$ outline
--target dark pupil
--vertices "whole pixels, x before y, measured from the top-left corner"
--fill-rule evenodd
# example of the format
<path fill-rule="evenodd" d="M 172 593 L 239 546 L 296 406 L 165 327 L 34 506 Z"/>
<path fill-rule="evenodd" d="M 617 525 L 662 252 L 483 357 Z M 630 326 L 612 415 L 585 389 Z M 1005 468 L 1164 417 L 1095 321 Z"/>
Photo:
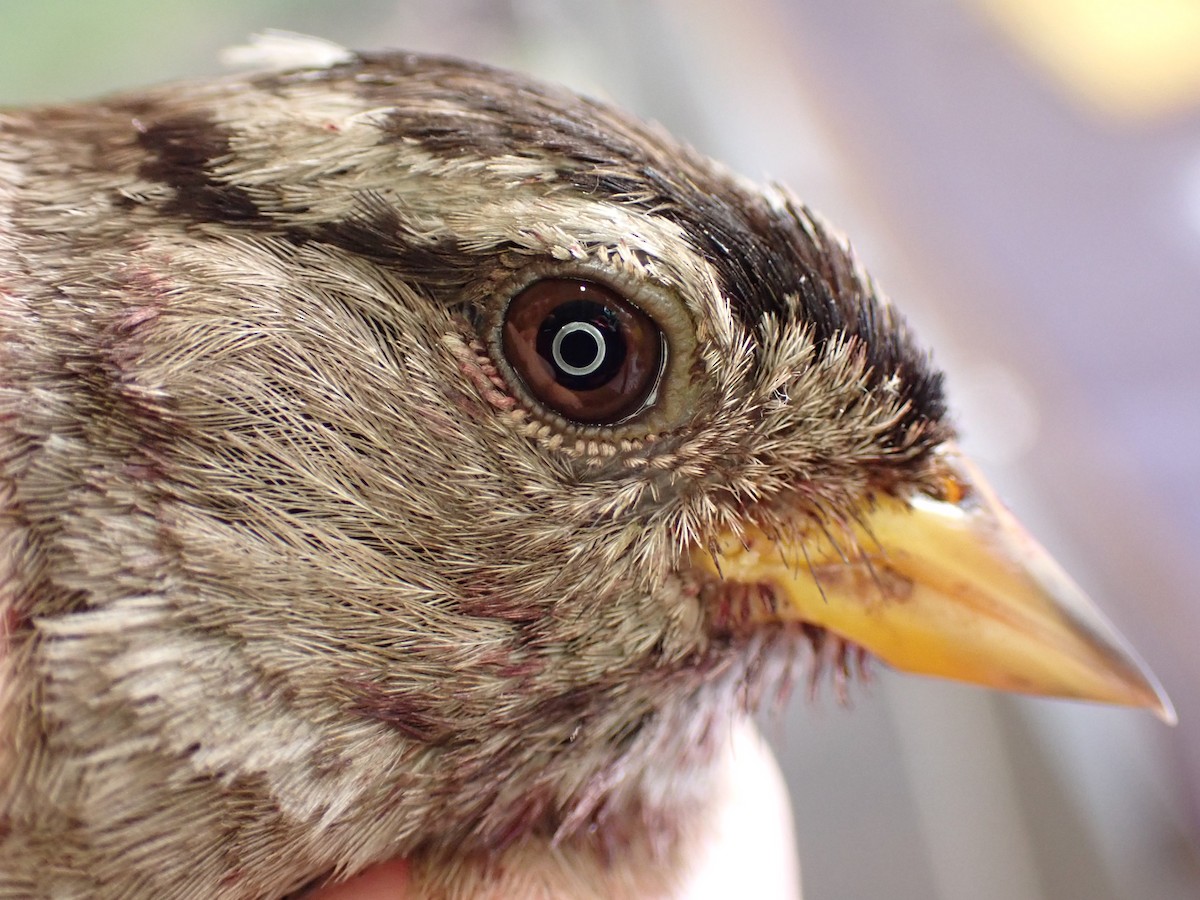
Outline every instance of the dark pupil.
<path fill-rule="evenodd" d="M 620 371 L 626 355 L 626 342 L 615 313 L 601 304 L 586 300 L 565 302 L 554 309 L 539 325 L 536 345 L 538 354 L 549 363 L 557 383 L 571 390 L 580 391 L 596 389 L 608 383 Z"/>

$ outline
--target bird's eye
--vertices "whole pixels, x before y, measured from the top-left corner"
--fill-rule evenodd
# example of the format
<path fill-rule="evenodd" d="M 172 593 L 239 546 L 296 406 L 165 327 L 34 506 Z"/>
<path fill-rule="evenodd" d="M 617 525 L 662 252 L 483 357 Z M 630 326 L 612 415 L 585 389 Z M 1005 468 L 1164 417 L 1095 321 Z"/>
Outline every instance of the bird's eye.
<path fill-rule="evenodd" d="M 548 278 L 532 283 L 513 298 L 505 314 L 502 330 L 502 346 L 505 357 L 534 398 L 568 420 L 586 424 L 615 424 L 643 410 L 662 373 L 665 355 L 663 335 L 653 319 L 608 287 L 584 279 Z"/>

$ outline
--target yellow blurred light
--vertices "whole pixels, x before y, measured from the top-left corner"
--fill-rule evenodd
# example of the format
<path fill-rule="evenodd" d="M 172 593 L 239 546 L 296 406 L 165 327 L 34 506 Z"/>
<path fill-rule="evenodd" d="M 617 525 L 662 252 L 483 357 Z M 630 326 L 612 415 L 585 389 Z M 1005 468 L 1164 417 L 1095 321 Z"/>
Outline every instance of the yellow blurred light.
<path fill-rule="evenodd" d="M 1104 113 L 1123 118 L 1150 118 L 1200 106 L 1200 0 L 965 0 L 991 14 L 1016 41 L 1062 85 Z"/>

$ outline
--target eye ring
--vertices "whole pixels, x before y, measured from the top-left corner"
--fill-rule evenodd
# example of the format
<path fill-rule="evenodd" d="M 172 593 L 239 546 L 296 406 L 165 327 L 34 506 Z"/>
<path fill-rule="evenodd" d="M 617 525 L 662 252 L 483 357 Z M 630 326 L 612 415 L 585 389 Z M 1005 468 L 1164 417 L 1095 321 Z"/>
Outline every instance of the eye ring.
<path fill-rule="evenodd" d="M 560 263 L 545 261 L 532 264 L 488 288 L 492 301 L 485 320 L 486 342 L 491 360 L 525 411 L 565 436 L 606 441 L 642 438 L 674 429 L 693 408 L 703 380 L 696 383 L 697 369 L 695 325 L 691 314 L 676 291 L 655 281 L 593 263 Z M 606 310 L 601 318 L 574 310 L 542 335 L 542 352 L 536 352 L 536 339 L 524 342 L 526 356 L 536 353 L 537 359 L 517 359 L 510 339 L 506 348 L 505 331 L 520 297 L 538 285 L 555 281 L 571 283 L 572 300 L 599 301 Z M 579 398 L 609 382 L 629 389 L 624 401 L 611 396 L 612 404 L 603 409 L 556 403 L 539 388 L 535 366 L 556 368 L 555 379 L 568 389 L 579 389 Z M 625 346 L 641 367 L 626 366 L 619 348 L 607 342 L 615 327 L 631 321 L 641 323 L 632 331 L 633 343 Z M 547 316 L 541 315 L 535 323 L 539 332 Z M 559 309 L 569 300 L 563 295 Z"/>

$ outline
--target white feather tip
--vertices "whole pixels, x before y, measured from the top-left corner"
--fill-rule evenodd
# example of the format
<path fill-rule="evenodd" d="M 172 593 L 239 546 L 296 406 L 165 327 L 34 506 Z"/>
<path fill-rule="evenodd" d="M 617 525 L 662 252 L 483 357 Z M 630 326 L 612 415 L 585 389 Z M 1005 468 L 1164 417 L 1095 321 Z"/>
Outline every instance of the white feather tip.
<path fill-rule="evenodd" d="M 228 48 L 221 53 L 221 61 L 224 66 L 237 69 L 280 70 L 303 68 L 323 68 L 350 61 L 354 58 L 354 53 L 341 45 L 320 38 L 279 30 L 268 30 L 252 36 L 246 44 Z"/>

